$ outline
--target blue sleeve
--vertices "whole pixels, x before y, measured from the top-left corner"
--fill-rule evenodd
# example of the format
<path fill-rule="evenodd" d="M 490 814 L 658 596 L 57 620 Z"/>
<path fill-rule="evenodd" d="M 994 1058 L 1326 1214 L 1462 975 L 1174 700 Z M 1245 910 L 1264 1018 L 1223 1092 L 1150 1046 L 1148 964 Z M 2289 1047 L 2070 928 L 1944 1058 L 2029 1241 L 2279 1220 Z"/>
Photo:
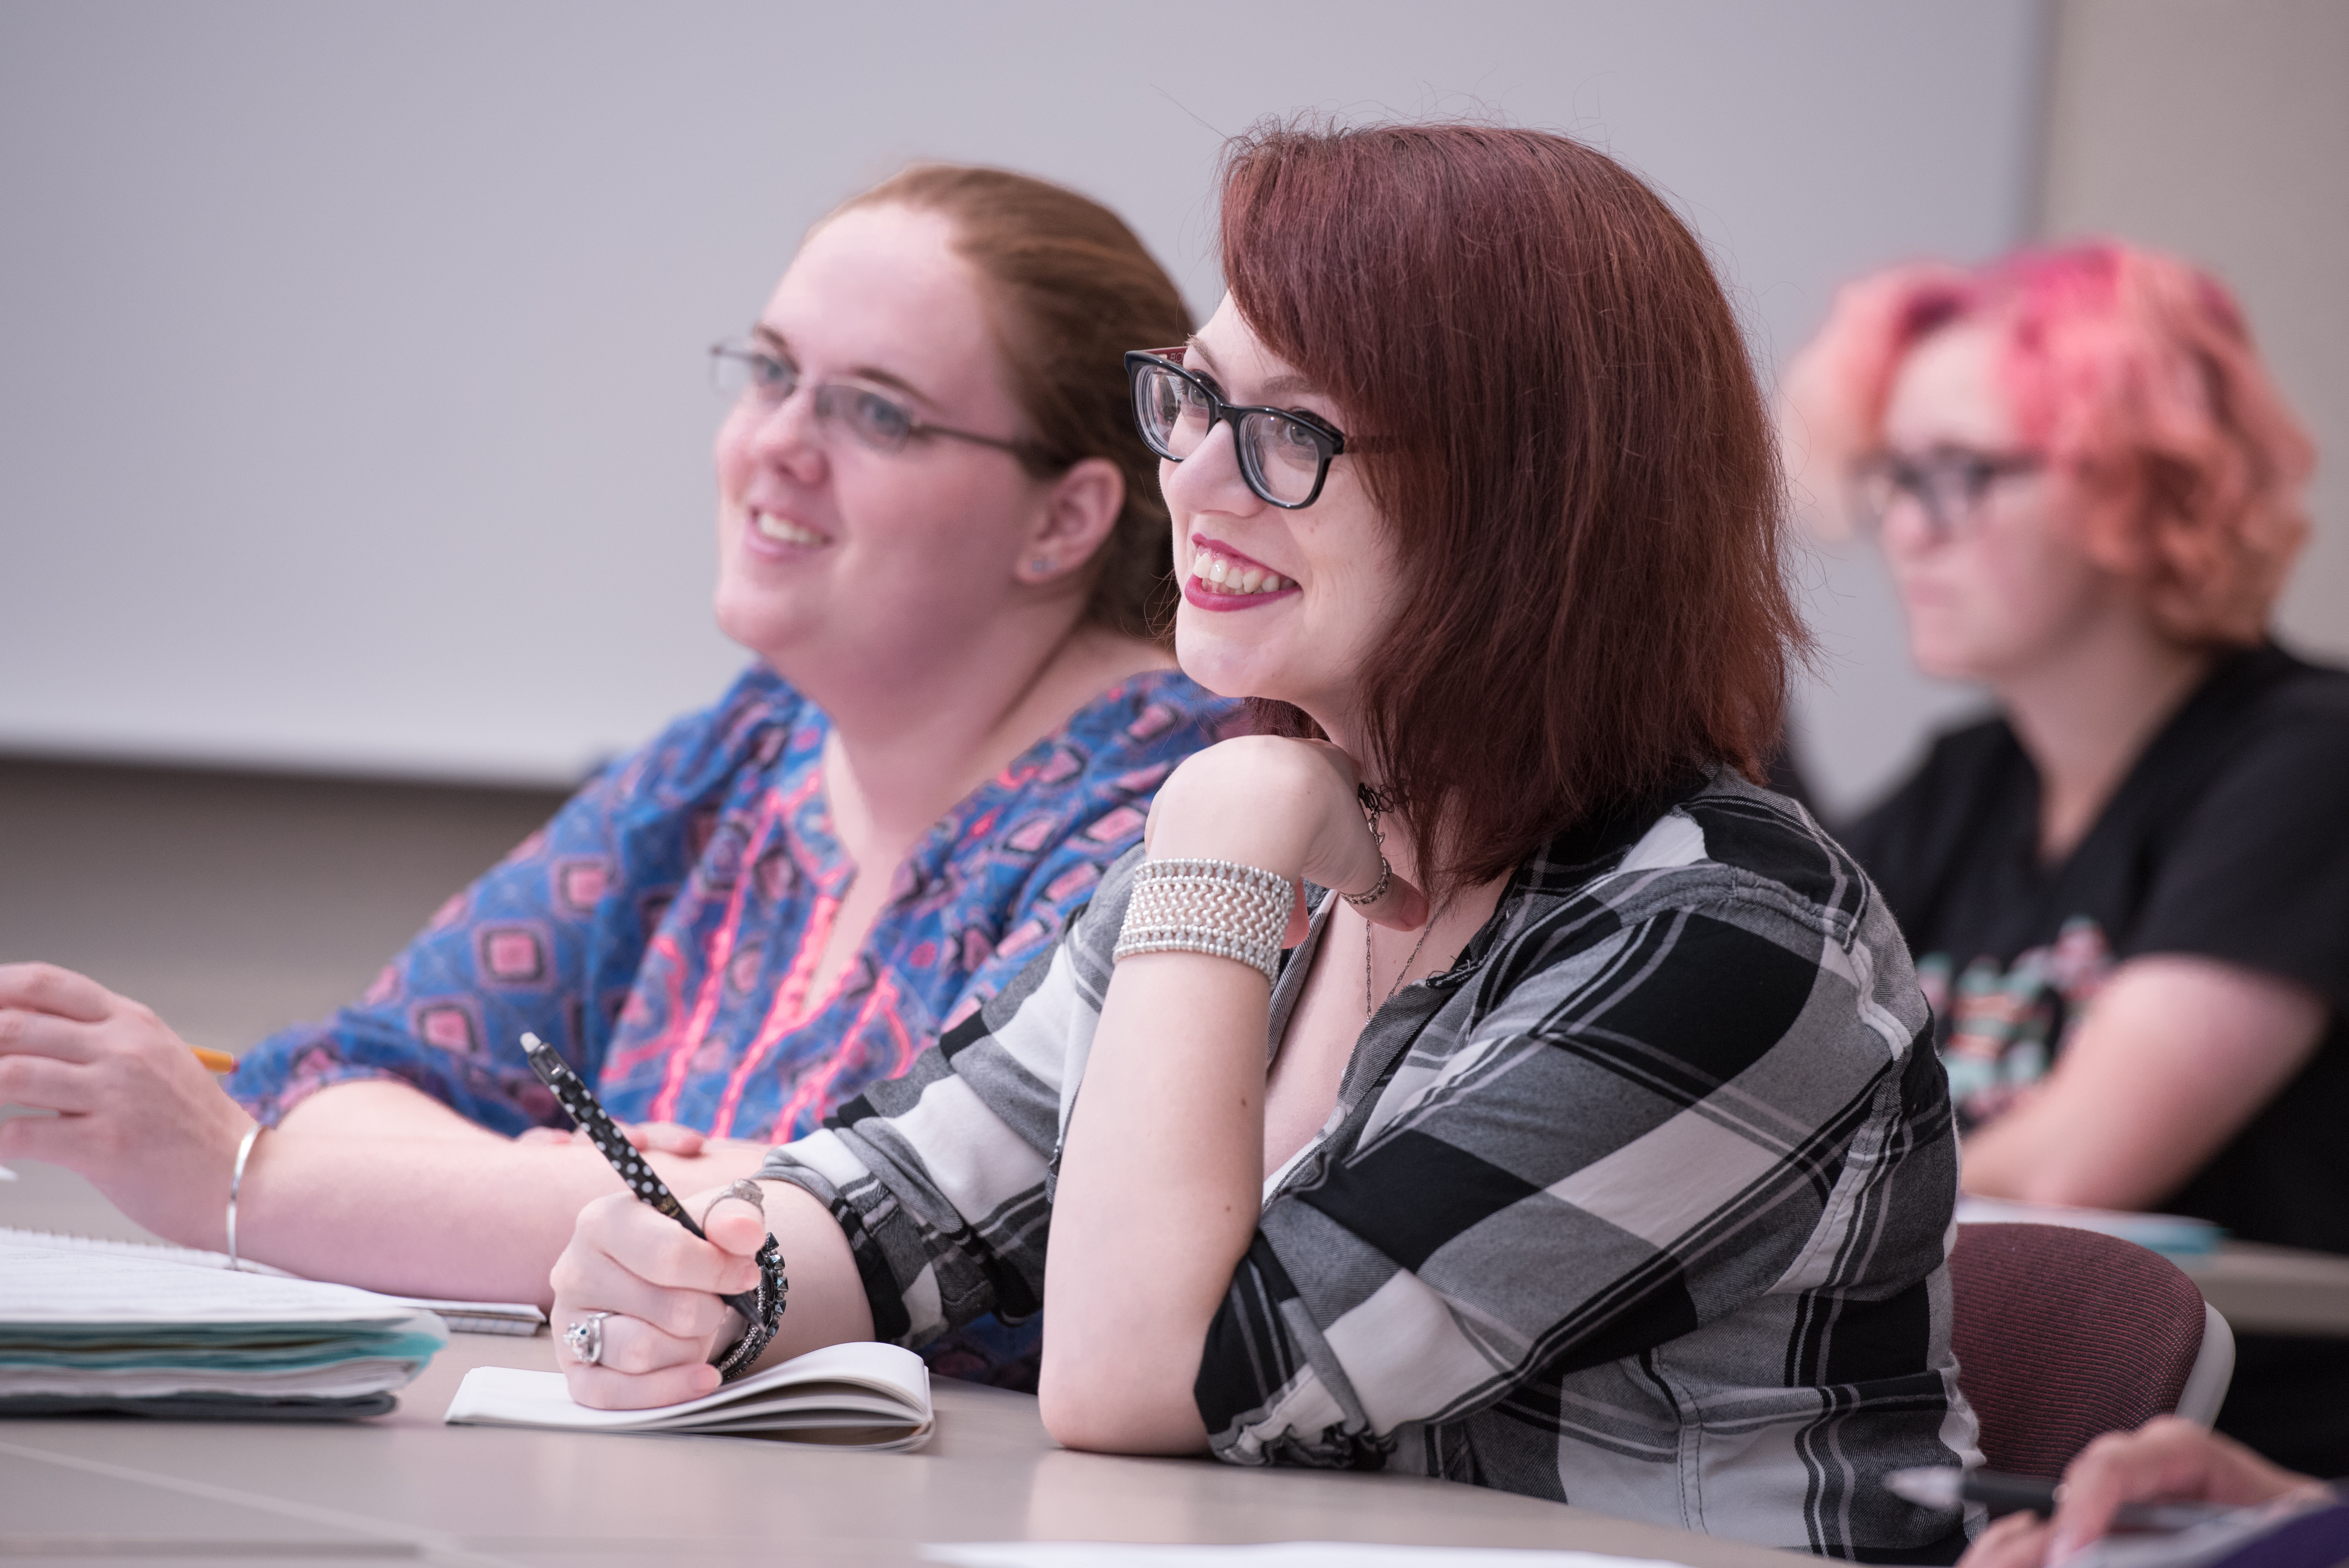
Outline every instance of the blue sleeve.
<path fill-rule="evenodd" d="M 714 708 L 686 717 L 645 748 L 606 768 L 499 864 L 445 903 L 359 999 L 325 1021 L 285 1030 L 245 1054 L 226 1086 L 257 1118 L 273 1126 L 305 1097 L 332 1085 L 367 1078 L 402 1081 L 484 1127 L 509 1134 L 565 1119 L 526 1064 L 518 1038 L 526 1030 L 554 1045 L 591 1083 L 653 925 L 696 856 L 695 827 L 741 774 L 775 722 L 780 681 L 754 670 Z"/>
<path fill-rule="evenodd" d="M 620 793 L 616 770 L 598 777 L 494 867 L 447 901 L 358 1000 L 324 1022 L 285 1030 L 243 1056 L 227 1088 L 257 1117 L 273 1125 L 304 1097 L 334 1084 L 379 1077 L 405 1082 L 477 1123 L 505 1133 L 559 1119 L 518 1049 L 520 1033 L 534 1032 L 577 1062 L 585 1031 L 580 1006 L 596 911 L 611 878 Z"/>

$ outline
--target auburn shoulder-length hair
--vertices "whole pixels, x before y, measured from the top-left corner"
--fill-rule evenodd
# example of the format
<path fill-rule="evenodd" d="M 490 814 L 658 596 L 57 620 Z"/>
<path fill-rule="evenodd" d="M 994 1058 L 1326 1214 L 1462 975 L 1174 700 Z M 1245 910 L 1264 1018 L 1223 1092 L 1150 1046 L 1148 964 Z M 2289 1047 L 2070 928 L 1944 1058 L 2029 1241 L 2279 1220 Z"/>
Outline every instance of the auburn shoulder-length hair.
<path fill-rule="evenodd" d="M 1790 660 L 1809 645 L 1781 573 L 1782 490 L 1772 429 L 1736 320 L 1699 242 L 1650 187 L 1604 154 L 1562 135 L 1484 125 L 1417 123 L 1339 130 L 1294 124 L 1257 129 L 1227 151 L 1220 210 L 1223 272 L 1237 308 L 1265 343 L 1328 391 L 1367 449 L 1355 460 L 1413 590 L 1363 672 L 1366 742 L 1442 888 L 1497 877 L 1570 826 L 1698 770 L 1727 766 L 1757 780 L 1779 735 Z M 1312 734 L 1311 721 L 1287 704 L 1258 702 L 1257 723 L 1275 733 Z"/>
<path fill-rule="evenodd" d="M 1891 388 L 1907 356 L 1929 336 L 1962 324 L 1981 324 L 1997 334 L 1999 376 L 2020 434 L 2053 464 L 2127 502 L 2064 517 L 2091 559 L 2138 585 L 2158 624 L 2181 642 L 2218 646 L 2257 643 L 2310 526 L 2302 498 L 2315 451 L 2261 361 L 2238 304 L 2220 282 L 2186 262 L 2158 252 L 2105 238 L 2052 250 L 2023 250 L 1973 270 L 1924 262 L 1884 269 L 1840 289 L 1825 326 L 1788 367 L 1782 400 L 1788 451 L 1831 532 L 1841 532 L 1849 465 L 1878 445 Z"/>

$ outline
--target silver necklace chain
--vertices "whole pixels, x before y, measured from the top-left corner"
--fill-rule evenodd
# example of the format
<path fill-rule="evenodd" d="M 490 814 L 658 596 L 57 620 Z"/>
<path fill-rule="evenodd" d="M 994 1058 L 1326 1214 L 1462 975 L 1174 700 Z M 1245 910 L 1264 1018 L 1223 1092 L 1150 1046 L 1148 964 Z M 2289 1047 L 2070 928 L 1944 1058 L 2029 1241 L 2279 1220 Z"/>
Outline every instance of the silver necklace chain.
<path fill-rule="evenodd" d="M 1372 937 L 1373 924 L 1365 918 L 1365 1015 L 1373 1014 L 1383 1002 L 1374 1002 Z M 1414 964 L 1441 911 L 1431 911 L 1429 919 L 1386 995 L 1386 1000 L 1392 1000 Z"/>
<path fill-rule="evenodd" d="M 1377 998 L 1374 987 L 1373 923 L 1364 917 L 1364 994 L 1366 1017 L 1374 1013 L 1384 1003 Z M 1431 910 L 1426 922 L 1384 999 L 1391 1002 L 1415 963 L 1434 926 L 1444 912 L 1441 908 Z M 1364 785 L 1360 793 L 1368 815 L 1370 827 L 1381 851 L 1385 838 L 1378 824 L 1382 807 L 1380 797 Z M 1382 892 L 1386 861 L 1381 852 Z"/>

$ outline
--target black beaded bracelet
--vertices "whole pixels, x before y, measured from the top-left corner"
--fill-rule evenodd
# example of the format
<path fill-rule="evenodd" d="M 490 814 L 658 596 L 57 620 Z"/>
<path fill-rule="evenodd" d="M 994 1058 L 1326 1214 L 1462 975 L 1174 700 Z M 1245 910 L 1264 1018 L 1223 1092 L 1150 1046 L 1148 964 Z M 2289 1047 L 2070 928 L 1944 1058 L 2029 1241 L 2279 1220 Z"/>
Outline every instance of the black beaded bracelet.
<path fill-rule="evenodd" d="M 757 1316 L 750 1322 L 742 1337 L 714 1360 L 723 1381 L 730 1382 L 746 1374 L 777 1334 L 787 1303 L 788 1279 L 777 1241 L 771 1232 L 754 1257 L 761 1272 L 755 1295 Z M 730 1298 L 740 1310 L 740 1297 Z"/>
<path fill-rule="evenodd" d="M 711 1361 L 720 1370 L 722 1381 L 731 1381 L 747 1373 L 776 1334 L 787 1303 L 788 1279 L 777 1240 L 770 1231 L 753 1258 L 761 1272 L 755 1290 L 726 1295 L 722 1299 L 747 1320 L 745 1333 Z M 730 1198 L 749 1203 L 763 1216 L 763 1192 L 755 1180 L 737 1180 L 721 1191 L 706 1209 L 698 1232 L 706 1232 L 709 1217 L 719 1203 Z"/>

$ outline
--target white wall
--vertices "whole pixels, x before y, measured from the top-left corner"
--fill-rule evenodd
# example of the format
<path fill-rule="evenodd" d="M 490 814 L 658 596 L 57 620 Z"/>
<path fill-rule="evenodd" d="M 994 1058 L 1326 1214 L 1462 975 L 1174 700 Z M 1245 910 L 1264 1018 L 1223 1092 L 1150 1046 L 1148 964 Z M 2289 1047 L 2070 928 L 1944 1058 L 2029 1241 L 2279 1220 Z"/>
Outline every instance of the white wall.
<path fill-rule="evenodd" d="M 2060 8 L 2043 227 L 2054 238 L 2108 232 L 2179 253 L 2214 270 L 2237 289 L 2262 351 L 2287 397 L 2313 431 L 2321 455 L 2310 497 L 2315 530 L 2280 607 L 2279 628 L 2293 645 L 2337 659 L 2349 655 L 2349 5 L 2332 0 L 2069 0 Z"/>
<path fill-rule="evenodd" d="M 1672 192 L 1714 246 L 1766 353 L 1797 345 L 1839 278 L 1904 254 L 1987 254 L 2028 227 L 2044 25 L 2037 0 L 1894 6 L 1859 0 L 1302 5 L 587 5 L 0 4 L 0 748 L 474 778 L 560 780 L 713 694 L 739 660 L 709 626 L 709 441 L 718 412 L 702 381 L 701 347 L 748 322 L 808 221 L 912 155 L 1004 162 L 1072 182 L 1124 211 L 1204 310 L 1213 304 L 1209 180 L 1220 138 L 1268 112 L 1494 112 L 1596 139 Z M 1843 805 L 1884 780 L 1941 695 L 1909 676 L 1876 569 L 1864 556 L 1806 566 L 1831 663 L 1805 704 L 1806 747 L 1829 801 Z"/>

